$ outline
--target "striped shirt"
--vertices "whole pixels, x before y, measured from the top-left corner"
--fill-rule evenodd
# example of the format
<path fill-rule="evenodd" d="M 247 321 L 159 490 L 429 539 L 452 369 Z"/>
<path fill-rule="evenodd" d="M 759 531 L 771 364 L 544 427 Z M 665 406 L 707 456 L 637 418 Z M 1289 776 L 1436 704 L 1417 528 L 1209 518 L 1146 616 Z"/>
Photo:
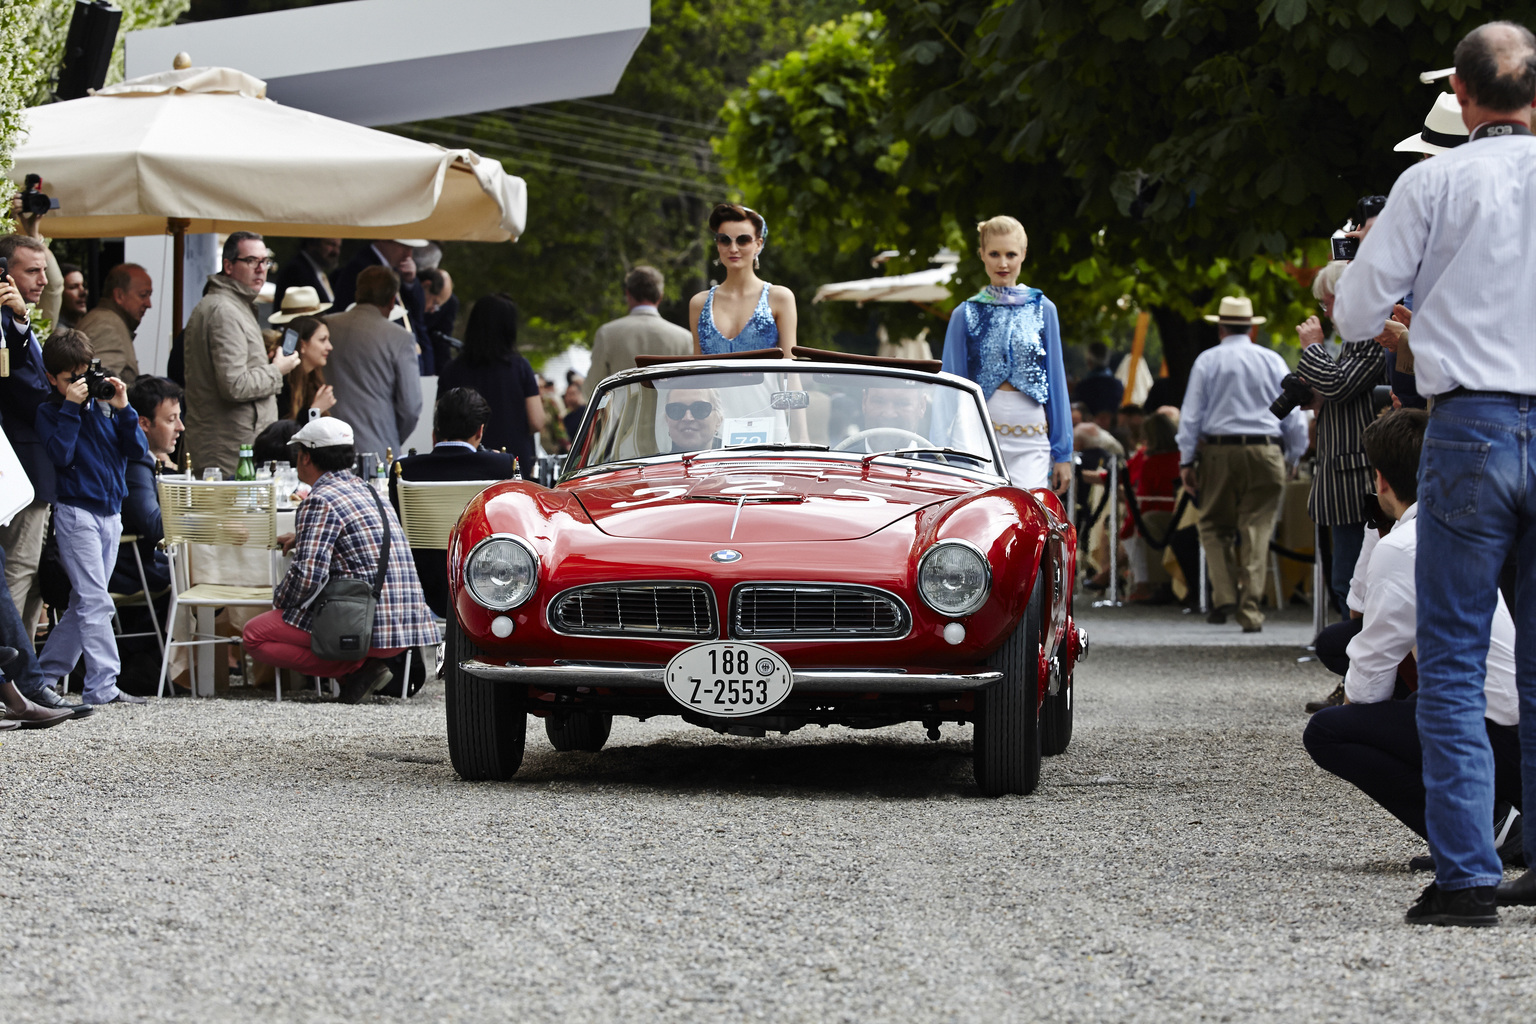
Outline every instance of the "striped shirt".
<path fill-rule="evenodd" d="M 312 618 L 312 602 L 331 577 L 336 576 L 374 582 L 386 522 L 391 532 L 389 563 L 382 592 L 376 607 L 371 646 L 375 648 L 403 648 L 435 643 L 440 639 L 432 614 L 425 603 L 409 547 L 396 514 L 386 501 L 383 521 L 371 486 L 346 470 L 322 474 L 296 512 L 296 538 L 292 564 L 275 591 L 274 600 L 287 624 L 308 632 Z"/>
<path fill-rule="evenodd" d="M 1419 393 L 1434 396 L 1456 388 L 1536 395 L 1536 227 L 1536 137 L 1517 135 L 1474 140 L 1409 168 L 1395 182 L 1386 205 L 1336 286 L 1335 322 L 1343 337 L 1375 337 L 1400 297 L 1411 292 L 1415 298 L 1412 341 Z"/>
<path fill-rule="evenodd" d="M 1373 479 L 1362 445 L 1363 432 L 1373 419 L 1371 388 L 1387 382 L 1385 350 L 1373 340 L 1345 343 L 1336 362 L 1321 344 L 1303 347 L 1297 371 L 1324 400 L 1317 421 L 1316 466 L 1307 506 L 1313 522 L 1325 526 L 1361 523 L 1365 520 L 1364 493 L 1372 489 Z"/>

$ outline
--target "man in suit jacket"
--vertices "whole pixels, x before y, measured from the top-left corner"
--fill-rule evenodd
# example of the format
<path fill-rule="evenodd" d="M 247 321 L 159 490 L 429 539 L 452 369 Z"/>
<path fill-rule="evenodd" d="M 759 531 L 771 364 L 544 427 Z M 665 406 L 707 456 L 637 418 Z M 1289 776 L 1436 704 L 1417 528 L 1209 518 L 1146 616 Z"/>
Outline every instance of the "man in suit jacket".
<path fill-rule="evenodd" d="M 650 266 L 640 265 L 632 269 L 624 279 L 625 300 L 629 308 L 627 316 L 600 326 L 593 336 L 592 359 L 589 378 L 597 382 L 612 374 L 636 366 L 636 356 L 641 354 L 688 355 L 694 350 L 689 330 L 664 320 L 659 314 L 658 305 L 664 292 L 664 278 L 660 271 Z"/>
<path fill-rule="evenodd" d="M 274 301 L 275 308 L 281 308 L 283 296 L 289 288 L 307 286 L 315 289 L 321 303 L 334 303 L 335 299 L 329 274 L 336 270 L 341 247 L 341 239 L 337 238 L 303 239 L 299 252 L 283 266 L 275 282 L 276 293 Z M 355 287 L 355 273 L 351 279 Z"/>
<path fill-rule="evenodd" d="M 417 346 L 419 371 L 423 376 L 436 374 L 433 349 L 426 326 L 425 295 L 421 284 L 416 277 L 413 249 L 428 244 L 424 239 L 378 240 L 360 249 L 350 262 L 333 276 L 334 292 L 334 310 L 344 310 L 356 300 L 356 283 L 361 273 L 370 266 L 383 266 L 395 272 L 400 280 L 398 297 L 407 314 L 409 325 Z"/>
<path fill-rule="evenodd" d="M 383 460 L 387 449 L 398 449 L 415 428 L 421 409 L 421 386 L 417 360 L 411 333 L 386 319 L 394 305 L 399 279 L 386 267 L 369 267 L 359 276 L 356 287 L 357 304 L 347 312 L 326 318 L 333 347 L 326 366 L 326 377 L 337 398 L 331 414 L 352 426 L 356 451 L 372 453 Z"/>
<path fill-rule="evenodd" d="M 504 480 L 515 478 L 514 459 L 510 454 L 483 450 L 479 447 L 490 412 L 488 402 L 472 388 L 454 388 L 439 398 L 435 409 L 433 429 L 434 448 L 429 453 L 411 456 L 398 460 L 390 475 L 390 498 L 398 514 L 399 506 L 397 480 L 424 481 Z M 413 549 L 413 555 L 427 604 L 437 616 L 446 618 L 448 597 L 446 550 Z"/>

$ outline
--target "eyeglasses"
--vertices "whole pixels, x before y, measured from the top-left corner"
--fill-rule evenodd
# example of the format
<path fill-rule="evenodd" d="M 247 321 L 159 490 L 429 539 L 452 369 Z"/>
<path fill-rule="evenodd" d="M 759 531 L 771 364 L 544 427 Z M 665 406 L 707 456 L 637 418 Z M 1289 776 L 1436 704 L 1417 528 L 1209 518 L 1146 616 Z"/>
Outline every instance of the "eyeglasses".
<path fill-rule="evenodd" d="M 277 261 L 269 257 L 246 256 L 234 259 L 233 262 L 244 264 L 252 269 L 263 267 L 270 270 L 277 266 Z"/>
<path fill-rule="evenodd" d="M 679 402 L 669 403 L 665 406 L 665 412 L 668 418 L 677 421 L 683 420 L 690 412 L 695 420 L 703 420 L 709 417 L 713 411 L 712 403 L 705 401 L 697 401 L 690 403 L 683 403 Z"/>
<path fill-rule="evenodd" d="M 723 233 L 717 233 L 715 236 L 716 243 L 721 246 L 731 246 L 733 243 L 742 248 L 746 248 L 752 246 L 756 241 L 755 235 L 745 234 L 733 237 Z"/>

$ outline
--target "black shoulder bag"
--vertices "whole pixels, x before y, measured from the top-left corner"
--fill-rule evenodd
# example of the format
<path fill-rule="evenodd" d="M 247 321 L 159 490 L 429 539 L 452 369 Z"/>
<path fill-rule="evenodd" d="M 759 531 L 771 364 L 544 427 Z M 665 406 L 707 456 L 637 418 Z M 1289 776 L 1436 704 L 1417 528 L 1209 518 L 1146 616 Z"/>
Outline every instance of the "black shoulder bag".
<path fill-rule="evenodd" d="M 378 568 L 371 586 L 366 581 L 344 577 L 333 577 L 328 580 L 315 601 L 311 627 L 311 650 L 317 657 L 332 661 L 357 661 L 363 659 L 372 645 L 371 638 L 377 603 L 380 599 L 387 571 L 392 533 L 388 516 L 376 490 L 372 492 L 380 511 L 383 533 Z"/>

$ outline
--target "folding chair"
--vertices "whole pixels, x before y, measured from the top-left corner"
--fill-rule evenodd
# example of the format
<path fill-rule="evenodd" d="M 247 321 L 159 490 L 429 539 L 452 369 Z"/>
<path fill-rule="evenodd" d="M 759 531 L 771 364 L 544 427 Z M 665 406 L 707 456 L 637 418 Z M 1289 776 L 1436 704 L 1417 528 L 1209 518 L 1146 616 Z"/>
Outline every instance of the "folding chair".
<path fill-rule="evenodd" d="M 131 594 L 110 593 L 114 606 L 114 621 L 118 639 L 154 636 L 164 655 L 165 641 L 154 605 L 156 595 L 150 591 L 141 553 L 138 547 L 139 535 L 125 534 L 120 538 L 120 550 L 126 545 L 132 550 L 140 584 L 139 592 Z M 121 609 L 141 606 L 146 607 L 151 620 L 152 630 L 146 632 L 124 633 L 120 613 Z"/>
<path fill-rule="evenodd" d="M 396 479 L 400 518 L 407 542 L 412 549 L 447 550 L 453 529 L 469 502 L 483 490 L 501 481 L 496 480 L 408 482 L 404 477 Z M 401 686 L 401 697 L 408 699 L 409 676 L 415 649 L 407 652 Z"/>
<path fill-rule="evenodd" d="M 158 484 L 165 543 L 170 560 L 172 584 L 157 697 L 163 697 L 171 654 L 175 648 L 243 642 L 239 636 L 225 637 L 191 627 L 189 640 L 173 640 L 177 612 L 182 609 L 194 610 L 221 607 L 271 607 L 278 578 L 279 552 L 276 538 L 277 524 L 276 489 L 271 480 L 258 482 L 169 480 L 162 477 Z M 191 544 L 267 550 L 269 583 L 264 587 L 190 582 Z"/>

